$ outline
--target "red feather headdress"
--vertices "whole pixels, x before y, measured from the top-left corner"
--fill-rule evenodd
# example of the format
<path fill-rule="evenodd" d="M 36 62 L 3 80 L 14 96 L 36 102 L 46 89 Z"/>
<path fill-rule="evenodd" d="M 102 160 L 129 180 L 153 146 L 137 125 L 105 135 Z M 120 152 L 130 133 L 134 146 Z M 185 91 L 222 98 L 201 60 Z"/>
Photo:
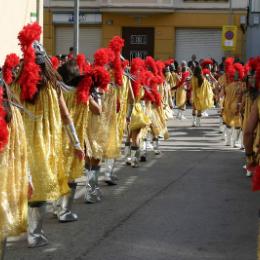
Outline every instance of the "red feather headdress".
<path fill-rule="evenodd" d="M 60 64 L 60 63 L 59 59 L 55 56 L 52 56 L 50 59 L 52 66 L 54 70 L 57 70 Z"/>
<path fill-rule="evenodd" d="M 234 65 L 234 69 L 238 72 L 239 76 L 239 80 L 243 80 L 245 76 L 244 66 L 243 65 L 239 63 L 235 63 Z"/>
<path fill-rule="evenodd" d="M 164 62 L 163 62 L 159 60 L 157 61 L 156 62 L 157 69 L 158 71 L 158 75 L 161 79 L 159 84 L 163 83 L 164 79 L 165 79 L 163 71 L 165 67 L 165 66 Z"/>
<path fill-rule="evenodd" d="M 131 67 L 130 71 L 131 73 L 135 78 L 135 80 L 132 80 L 132 86 L 133 92 L 135 97 L 138 97 L 140 92 L 142 79 L 142 72 L 144 69 L 144 61 L 140 58 L 134 58 L 131 63 Z"/>
<path fill-rule="evenodd" d="M 7 144 L 8 143 L 9 133 L 7 124 L 5 119 L 6 113 L 4 109 L 3 102 L 3 87 L 0 86 L 0 152 L 2 152 Z"/>
<path fill-rule="evenodd" d="M 80 74 L 83 74 L 88 71 L 89 67 L 89 63 L 88 65 L 85 54 L 81 53 L 79 54 L 78 54 L 76 59 L 77 61 L 77 63 L 79 67 Z"/>
<path fill-rule="evenodd" d="M 147 56 L 145 60 L 145 64 L 148 70 L 152 71 L 153 74 L 156 75 L 158 74 L 158 71 L 155 60 L 150 56 Z"/>
<path fill-rule="evenodd" d="M 211 73 L 209 69 L 206 68 L 202 69 L 203 76 L 204 75 L 209 75 Z"/>
<path fill-rule="evenodd" d="M 109 63 L 108 50 L 107 48 L 101 48 L 97 50 L 94 55 L 94 64 L 98 66 L 103 66 Z"/>
<path fill-rule="evenodd" d="M 165 61 L 164 62 L 165 66 L 169 66 L 174 63 L 174 59 L 169 59 Z"/>
<path fill-rule="evenodd" d="M 19 32 L 18 37 L 23 55 L 23 66 L 20 77 L 18 81 L 21 87 L 21 100 L 31 100 L 37 92 L 37 85 L 41 78 L 40 75 L 40 66 L 36 64 L 35 59 L 35 53 L 34 49 L 32 45 L 34 41 L 39 41 L 42 30 L 40 24 L 36 23 L 29 24 L 23 27 L 22 31 Z"/>
<path fill-rule="evenodd" d="M 201 62 L 201 67 L 204 68 L 209 65 L 213 65 L 213 60 L 209 58 L 205 59 Z"/>
<path fill-rule="evenodd" d="M 115 36 L 109 43 L 109 48 L 114 52 L 115 56 L 113 63 L 114 72 L 115 82 L 118 86 L 122 86 L 123 82 L 123 71 L 121 63 L 121 59 L 120 55 L 123 47 L 124 47 L 124 39 L 118 36 Z"/>
<path fill-rule="evenodd" d="M 77 102 L 80 103 L 87 103 L 89 99 L 91 88 L 93 86 L 93 82 L 92 78 L 91 71 L 90 71 L 85 74 L 83 79 L 80 82 L 77 87 Z"/>
<path fill-rule="evenodd" d="M 3 78 L 8 85 L 10 85 L 12 83 L 13 79 L 13 75 L 12 70 L 19 65 L 20 61 L 18 56 L 14 53 L 10 53 L 12 54 L 7 55 L 3 66 Z"/>

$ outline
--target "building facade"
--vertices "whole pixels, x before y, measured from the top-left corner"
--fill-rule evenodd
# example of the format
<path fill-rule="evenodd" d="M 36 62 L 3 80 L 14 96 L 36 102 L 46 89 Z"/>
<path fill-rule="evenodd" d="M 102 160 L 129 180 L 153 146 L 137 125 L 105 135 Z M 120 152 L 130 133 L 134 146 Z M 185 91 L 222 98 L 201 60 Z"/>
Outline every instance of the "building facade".
<path fill-rule="evenodd" d="M 7 54 L 14 52 L 21 55 L 20 49 L 18 45 L 18 41 L 17 36 L 19 32 L 25 24 L 34 21 L 38 20 L 38 22 L 43 26 L 43 0 L 25 0 L 21 1 L 13 0 L 9 0 L 7 1 L 0 1 L 0 11 L 1 9 L 0 23 L 1 39 L 0 64 L 2 65 Z"/>
<path fill-rule="evenodd" d="M 258 56 L 260 55 L 260 5 L 260 1 L 258 0 L 250 0 L 249 3 L 248 13 L 247 26 L 247 58 Z"/>
<path fill-rule="evenodd" d="M 80 0 L 80 52 L 84 52 L 87 57 L 91 58 L 95 50 L 100 47 L 106 46 L 109 40 L 115 35 L 121 35 L 125 40 L 125 47 L 122 54 L 129 59 L 139 56 L 144 57 L 147 55 L 151 55 L 159 59 L 166 59 L 170 57 L 176 57 L 177 60 L 188 60 L 194 52 L 200 58 L 208 56 L 220 61 L 224 53 L 221 46 L 222 40 L 222 26 L 232 24 L 238 26 L 238 34 L 236 48 L 233 54 L 244 59 L 245 53 L 245 32 L 241 23 L 245 19 L 247 12 L 247 0 L 232 0 L 231 4 L 228 0 L 221 0 L 217 1 L 209 0 L 206 1 L 186 0 L 86 0 Z M 67 53 L 69 48 L 73 43 L 73 1 L 45 0 L 44 25 L 44 41 L 48 51 L 51 55 L 56 54 Z"/>

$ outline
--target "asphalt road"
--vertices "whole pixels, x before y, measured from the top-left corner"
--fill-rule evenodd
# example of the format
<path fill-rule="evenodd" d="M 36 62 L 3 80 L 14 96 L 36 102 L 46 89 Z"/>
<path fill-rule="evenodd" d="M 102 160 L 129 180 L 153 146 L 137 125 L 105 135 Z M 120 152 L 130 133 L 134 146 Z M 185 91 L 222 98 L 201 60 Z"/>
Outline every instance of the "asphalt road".
<path fill-rule="evenodd" d="M 173 120 L 169 122 L 170 140 L 161 142 L 162 154 L 157 157 L 150 152 L 148 161 L 136 170 L 125 166 L 120 160 L 117 164 L 118 175 L 120 179 L 119 185 L 114 187 L 101 186 L 105 197 L 101 203 L 93 205 L 87 205 L 83 203 L 82 195 L 84 191 L 83 187 L 78 190 L 76 203 L 74 209 L 81 219 L 76 223 L 60 224 L 49 214 L 45 222 L 45 230 L 50 242 L 48 247 L 33 249 L 27 249 L 25 240 L 15 241 L 9 241 L 5 260 L 84 260 L 209 260 L 257 260 L 258 236 L 258 211 L 260 207 L 260 194 L 251 192 L 250 179 L 246 178 L 242 169 L 244 156 L 240 150 L 225 147 L 218 132 L 216 112 L 212 111 L 211 116 L 202 120 L 202 127 L 192 129 L 190 116 L 187 121 L 179 121 Z"/>

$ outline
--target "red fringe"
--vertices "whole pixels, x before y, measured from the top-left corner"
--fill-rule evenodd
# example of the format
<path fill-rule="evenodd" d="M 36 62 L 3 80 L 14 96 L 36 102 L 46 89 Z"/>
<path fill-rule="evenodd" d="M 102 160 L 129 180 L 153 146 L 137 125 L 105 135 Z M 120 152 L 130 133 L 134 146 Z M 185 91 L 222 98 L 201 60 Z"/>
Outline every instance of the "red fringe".
<path fill-rule="evenodd" d="M 244 79 L 245 75 L 244 66 L 243 65 L 239 63 L 235 63 L 234 65 L 234 69 L 239 73 L 239 79 L 242 80 Z"/>
<path fill-rule="evenodd" d="M 19 57 L 14 53 L 10 53 L 12 54 L 7 55 L 3 66 L 3 77 L 6 83 L 9 85 L 12 83 L 13 79 L 13 75 L 12 71 L 15 67 L 19 65 L 20 61 Z"/>

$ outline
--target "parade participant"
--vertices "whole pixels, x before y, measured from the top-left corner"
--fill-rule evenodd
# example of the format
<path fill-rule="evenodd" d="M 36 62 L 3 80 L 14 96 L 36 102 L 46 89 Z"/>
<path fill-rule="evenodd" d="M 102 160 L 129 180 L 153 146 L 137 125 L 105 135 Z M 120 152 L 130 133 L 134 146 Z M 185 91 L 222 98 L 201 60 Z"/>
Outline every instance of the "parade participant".
<path fill-rule="evenodd" d="M 190 78 L 191 76 L 190 72 L 187 67 L 186 61 L 182 61 L 182 63 L 181 72 L 179 73 L 180 79 L 180 80 L 176 87 L 177 87 L 176 94 L 176 105 L 178 109 L 178 112 L 176 118 L 182 120 L 186 119 L 183 113 L 185 111 L 187 99 L 187 92 L 189 85 Z"/>
<path fill-rule="evenodd" d="M 242 81 L 244 77 L 244 70 L 242 65 L 237 63 L 233 64 L 233 58 L 226 58 L 226 71 L 227 83 L 224 87 L 224 91 L 225 99 L 224 97 L 223 116 L 223 120 L 226 126 L 226 138 L 225 145 L 235 147 L 236 141 L 238 140 L 239 134 L 241 127 L 241 119 L 239 114 L 241 106 L 241 97 L 243 86 Z"/>
<path fill-rule="evenodd" d="M 145 128 L 150 124 L 150 120 L 145 114 L 144 109 L 144 105 L 142 105 L 142 99 L 144 95 L 144 61 L 139 58 L 133 58 L 131 66 L 131 73 L 134 77 L 131 82 L 132 88 L 130 88 L 128 102 L 127 118 L 128 126 L 127 125 L 129 137 L 127 141 L 131 142 L 130 151 L 130 157 L 127 157 L 127 164 L 131 164 L 132 167 L 138 167 L 138 163 L 140 155 L 140 143 L 143 137 L 143 134 L 146 134 Z M 142 133 L 143 130 L 145 133 Z"/>
<path fill-rule="evenodd" d="M 87 179 L 86 183 L 85 202 L 90 204 L 95 203 L 101 201 L 101 193 L 99 185 L 98 180 L 100 173 L 101 164 L 108 135 L 108 125 L 103 123 L 105 119 L 105 115 L 103 107 L 104 103 L 104 92 L 106 92 L 108 88 L 108 84 L 110 83 L 110 76 L 108 71 L 103 67 L 110 61 L 108 56 L 105 51 L 103 55 L 96 55 L 94 63 L 89 73 L 89 77 L 91 80 L 91 94 L 95 102 L 95 109 L 90 109 L 88 113 L 87 132 L 87 136 L 89 141 L 90 147 L 86 152 L 86 162 L 85 166 Z M 84 87 L 82 90 L 82 95 L 85 96 Z"/>
<path fill-rule="evenodd" d="M 251 110 L 245 124 L 243 137 L 244 141 L 246 160 L 247 168 L 248 172 L 252 172 L 256 165 L 259 165 L 260 160 L 259 162 L 260 157 L 259 156 L 260 128 L 260 98 L 258 92 L 259 94 L 260 84 L 260 62 L 255 68 L 255 78 L 249 83 L 254 85 L 256 90 L 258 90 L 254 93 L 256 94 L 255 99 L 251 107 Z"/>
<path fill-rule="evenodd" d="M 201 121 L 201 113 L 207 109 L 212 108 L 214 104 L 213 99 L 213 93 L 211 84 L 203 74 L 203 69 L 199 66 L 197 66 L 194 70 L 192 80 L 191 79 L 192 91 L 193 110 L 192 112 L 193 118 L 193 122 L 192 127 L 199 126 L 201 125 L 200 119 Z"/>
<path fill-rule="evenodd" d="M 86 65 L 84 57 L 80 57 L 83 59 L 71 59 L 60 67 L 58 71 L 66 85 L 63 88 L 63 95 L 71 117 L 75 125 L 75 129 L 77 133 L 81 147 L 85 147 L 85 150 L 90 149 L 89 141 L 86 134 L 88 114 L 89 107 L 93 107 L 95 104 L 93 98 L 86 93 L 86 98 L 82 99 L 80 95 L 82 87 L 86 92 L 90 92 L 88 82 L 91 82 L 88 77 L 85 77 L 88 71 L 89 66 Z M 63 127 L 63 151 L 65 160 L 64 163 L 64 169 L 68 184 L 71 190 L 71 192 L 65 196 L 61 202 L 56 203 L 55 208 L 55 212 L 60 222 L 69 222 L 78 220 L 78 216 L 74 213 L 72 213 L 72 205 L 77 186 L 76 179 L 83 175 L 84 167 L 84 160 L 81 160 L 73 155 L 73 148 L 71 145 L 65 129 Z"/>
<path fill-rule="evenodd" d="M 19 64 L 19 57 L 15 54 L 9 54 L 6 58 L 3 68 L 3 74 L 5 81 L 0 74 L 0 177 L 1 175 L 0 189 L 0 259 L 4 259 L 5 243 L 7 236 L 17 236 L 26 231 L 27 227 L 28 196 L 31 196 L 32 188 L 31 184 L 29 184 L 29 178 L 27 170 L 27 149 L 24 125 L 19 108 L 21 108 L 10 89 L 6 83 L 11 84 L 15 76 L 13 73 Z"/>
<path fill-rule="evenodd" d="M 67 195 L 70 191 L 64 171 L 62 147 L 62 120 L 73 145 L 75 156 L 83 159 L 84 154 L 80 146 L 74 125 L 70 117 L 65 103 L 63 97 L 59 83 L 60 77 L 52 67 L 51 63 L 44 49 L 38 41 L 41 34 L 41 27 L 36 23 L 25 25 L 18 37 L 23 54 L 23 63 L 17 79 L 12 86 L 24 107 L 31 113 L 35 115 L 36 119 L 32 120 L 27 114 L 23 113 L 23 118 L 28 146 L 28 162 L 34 188 L 34 192 L 29 202 L 28 237 L 28 241 L 29 247 L 37 247 L 46 245 L 48 241 L 42 229 L 45 210 L 47 201 L 55 201 L 61 196 Z"/>
<path fill-rule="evenodd" d="M 247 64 L 245 66 L 246 84 L 246 88 L 243 93 L 241 109 L 242 132 L 242 137 L 243 137 L 245 130 L 247 126 L 252 107 L 254 103 L 258 96 L 258 89 L 256 83 L 256 70 L 258 66 L 258 64 L 260 64 L 258 59 L 251 58 Z M 246 169 L 246 174 L 247 178 L 252 176 L 252 172 L 248 169 Z M 241 138 L 242 146 L 243 144 L 243 138 Z M 254 144 L 257 145 L 257 143 Z"/>
<path fill-rule="evenodd" d="M 110 61 L 107 66 L 107 68 L 110 74 L 110 82 L 108 86 L 108 90 L 104 93 L 103 104 L 104 120 L 103 125 L 106 125 L 107 127 L 108 134 L 105 142 L 103 154 L 103 158 L 105 162 L 105 182 L 109 185 L 116 185 L 118 179 L 113 170 L 114 168 L 115 160 L 119 158 L 121 154 L 121 147 L 124 129 L 125 128 L 126 106 L 127 99 L 128 93 L 127 91 L 129 86 L 126 78 L 124 75 L 124 70 L 121 52 L 124 45 L 124 41 L 120 36 L 116 36 L 109 42 L 108 55 Z M 121 108 L 121 100 L 123 101 Z"/>

